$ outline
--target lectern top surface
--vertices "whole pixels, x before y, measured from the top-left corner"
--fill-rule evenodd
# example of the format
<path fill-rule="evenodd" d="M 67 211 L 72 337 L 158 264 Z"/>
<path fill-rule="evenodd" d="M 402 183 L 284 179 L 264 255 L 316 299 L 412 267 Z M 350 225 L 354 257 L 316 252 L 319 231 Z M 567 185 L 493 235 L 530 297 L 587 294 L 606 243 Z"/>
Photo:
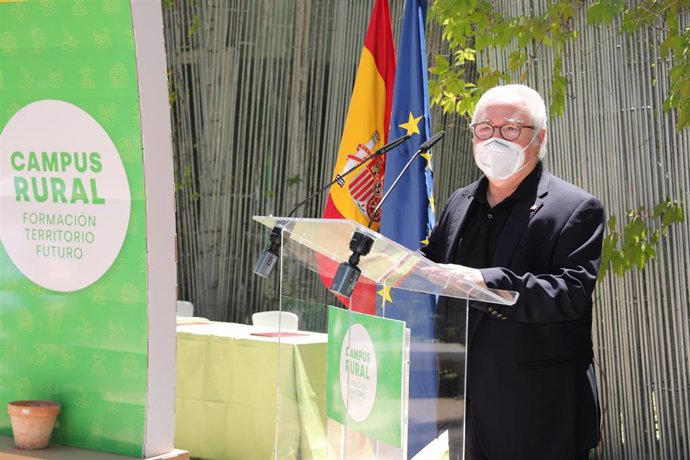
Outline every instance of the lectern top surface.
<path fill-rule="evenodd" d="M 358 266 L 364 279 L 360 281 L 412 291 L 473 300 L 504 305 L 512 305 L 517 301 L 518 292 L 484 288 L 442 268 L 437 264 L 427 259 L 419 251 L 412 251 L 390 239 L 366 227 L 348 219 L 324 219 L 290 218 L 267 216 L 254 216 L 255 220 L 269 228 L 282 227 L 282 238 L 299 244 L 283 245 L 289 256 L 297 259 L 313 271 L 322 272 L 325 268 L 324 259 L 333 261 L 338 264 L 348 260 L 352 254 L 350 243 L 355 231 L 373 238 L 373 243 L 369 253 L 361 257 Z"/>

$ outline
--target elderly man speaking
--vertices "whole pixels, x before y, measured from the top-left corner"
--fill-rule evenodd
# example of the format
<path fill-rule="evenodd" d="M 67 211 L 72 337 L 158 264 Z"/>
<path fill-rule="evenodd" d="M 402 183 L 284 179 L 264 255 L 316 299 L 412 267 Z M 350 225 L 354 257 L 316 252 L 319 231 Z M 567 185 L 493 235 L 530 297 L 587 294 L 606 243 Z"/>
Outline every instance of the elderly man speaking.
<path fill-rule="evenodd" d="M 449 199 L 423 251 L 426 257 L 486 287 L 520 292 L 518 302 L 512 308 L 473 303 L 469 309 L 467 331 L 467 378 L 465 418 L 465 460 L 587 460 L 589 449 L 598 444 L 599 414 L 591 337 L 592 299 L 601 255 L 604 214 L 601 201 L 581 189 L 552 175 L 541 163 L 547 138 L 545 103 L 537 91 L 522 85 L 506 85 L 490 89 L 479 99 L 472 121 L 474 160 L 484 175 L 479 181 L 458 190 Z M 466 306 L 457 299 L 440 298 L 438 309 L 447 312 Z M 461 452 L 451 451 L 452 458 L 460 458 Z"/>

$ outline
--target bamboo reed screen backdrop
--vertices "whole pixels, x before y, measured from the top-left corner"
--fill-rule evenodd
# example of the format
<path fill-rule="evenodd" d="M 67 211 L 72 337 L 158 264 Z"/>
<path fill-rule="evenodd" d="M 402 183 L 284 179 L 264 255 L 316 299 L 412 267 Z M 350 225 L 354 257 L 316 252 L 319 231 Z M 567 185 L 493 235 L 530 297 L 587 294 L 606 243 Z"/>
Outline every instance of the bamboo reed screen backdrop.
<path fill-rule="evenodd" d="M 267 281 L 252 274 L 254 259 L 267 246 L 267 231 L 252 220 L 251 215 L 285 215 L 297 203 L 330 180 L 373 0 L 199 0 L 163 1 L 176 167 L 179 298 L 194 302 L 196 315 L 220 321 L 248 322 L 252 312 L 275 308 L 277 296 L 276 276 Z M 613 27 L 587 27 L 563 60 L 569 84 L 565 115 L 550 120 L 547 168 L 600 197 L 609 212 L 623 218 L 627 210 L 644 206 L 648 209 L 669 196 L 683 201 L 686 213 L 690 187 L 690 138 L 688 131 L 676 132 L 674 115 L 659 109 L 667 92 L 669 63 L 659 52 L 663 31 L 622 35 Z M 687 220 L 674 227 L 658 249 L 658 259 L 642 270 L 619 277 L 609 274 L 596 290 L 594 332 L 603 414 L 602 442 L 598 452 L 599 459 L 690 459 L 690 267 L 690 227 Z M 433 112 L 434 129 L 448 131 L 443 143 L 434 151 L 435 193 L 438 209 L 454 189 L 477 179 L 465 120 Z M 535 49 L 533 63 L 525 83 L 548 95 L 553 57 Z M 523 13 L 527 7 L 544 12 L 548 1 L 496 1 L 506 15 Z M 296 213 L 302 217 L 320 217 L 324 199 L 316 199 Z M 389 0 L 396 42 L 404 1 Z M 440 31 L 430 23 L 428 50 L 441 50 Z M 507 52 L 479 56 L 496 66 L 507 62 Z M 324 293 L 324 301 L 335 302 Z"/>

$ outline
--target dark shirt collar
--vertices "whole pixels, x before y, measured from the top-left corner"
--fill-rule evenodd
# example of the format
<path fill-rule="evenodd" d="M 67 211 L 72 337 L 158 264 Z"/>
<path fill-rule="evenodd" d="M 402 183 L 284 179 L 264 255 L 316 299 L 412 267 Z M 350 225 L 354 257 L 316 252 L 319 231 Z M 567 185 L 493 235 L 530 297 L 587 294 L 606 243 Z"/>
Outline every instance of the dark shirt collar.
<path fill-rule="evenodd" d="M 532 172 L 522 181 L 518 187 L 507 199 L 522 201 L 529 199 L 538 184 L 542 170 L 542 162 L 539 160 Z M 488 179 L 483 175 L 474 193 L 471 196 L 483 203 L 487 203 L 487 197 Z"/>

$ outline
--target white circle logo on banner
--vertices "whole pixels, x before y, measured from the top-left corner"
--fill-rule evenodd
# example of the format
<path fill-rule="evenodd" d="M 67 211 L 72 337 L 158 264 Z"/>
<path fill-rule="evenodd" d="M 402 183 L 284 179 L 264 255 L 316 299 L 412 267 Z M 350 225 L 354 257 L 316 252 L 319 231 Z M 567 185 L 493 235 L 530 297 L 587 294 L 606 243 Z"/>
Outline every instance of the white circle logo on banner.
<path fill-rule="evenodd" d="M 345 334 L 340 357 L 340 383 L 342 395 L 348 413 L 353 420 L 361 422 L 367 419 L 375 403 L 377 390 L 377 363 L 374 345 L 368 331 L 361 324 L 353 324 Z"/>
<path fill-rule="evenodd" d="M 54 291 L 71 292 L 89 286 L 105 274 L 117 257 L 123 245 L 130 218 L 131 198 L 126 173 L 116 147 L 104 129 L 87 113 L 73 104 L 56 100 L 41 100 L 25 106 L 11 118 L 0 135 L 0 240 L 12 261 L 23 274 L 38 285 Z"/>

